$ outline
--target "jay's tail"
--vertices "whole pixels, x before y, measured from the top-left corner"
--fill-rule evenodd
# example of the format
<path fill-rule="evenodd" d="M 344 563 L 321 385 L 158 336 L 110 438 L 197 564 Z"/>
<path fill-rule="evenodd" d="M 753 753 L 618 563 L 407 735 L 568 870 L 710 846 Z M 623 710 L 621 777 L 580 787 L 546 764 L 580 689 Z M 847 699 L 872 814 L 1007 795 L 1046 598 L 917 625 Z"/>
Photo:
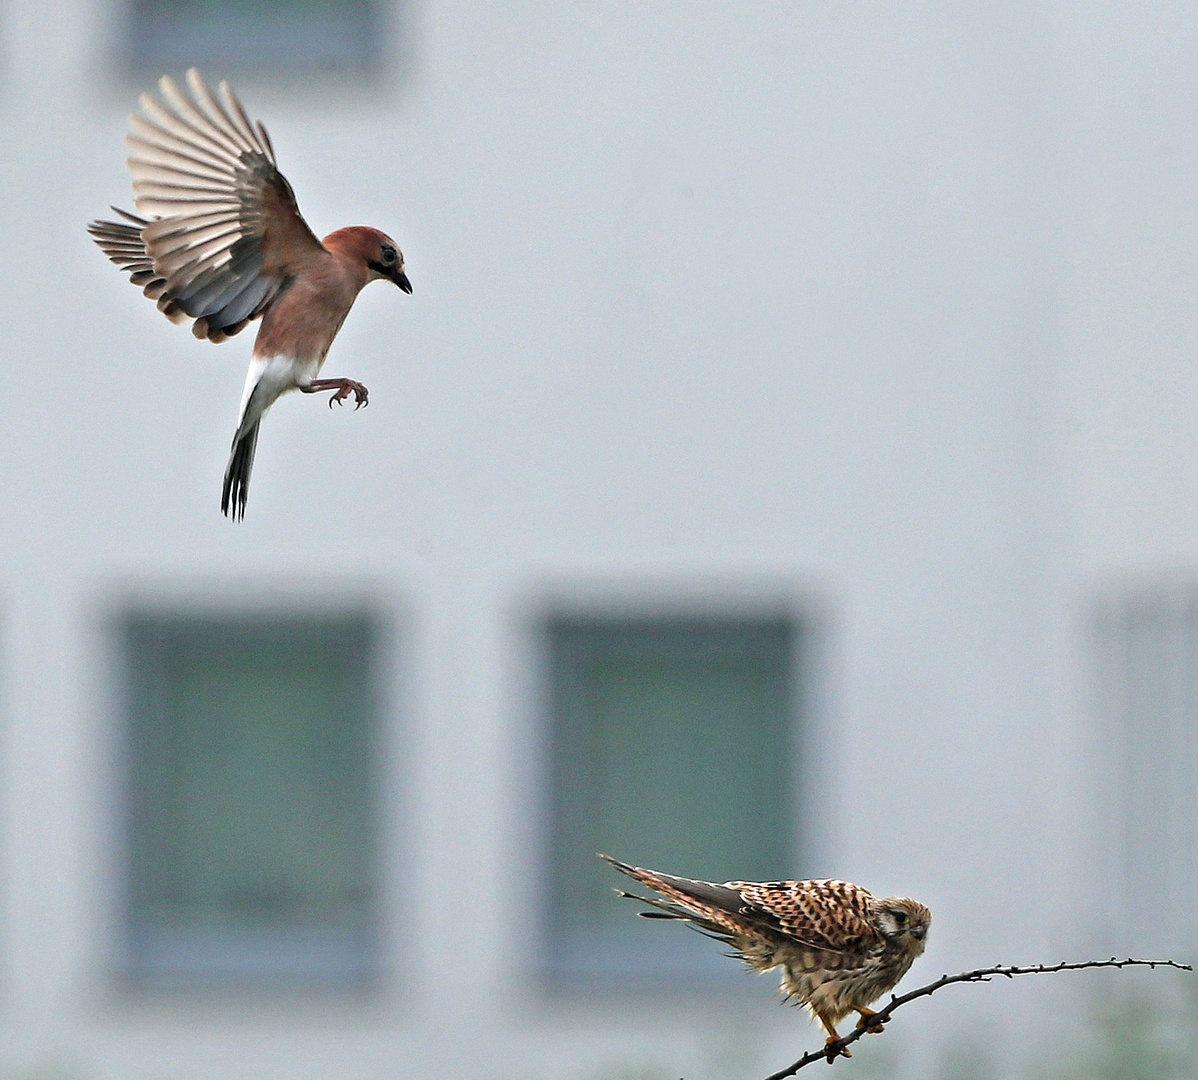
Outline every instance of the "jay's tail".
<path fill-rule="evenodd" d="M 246 431 L 235 436 L 223 483 L 221 505 L 222 513 L 236 520 L 241 520 L 244 515 L 259 429 L 260 420 L 254 422 Z"/>

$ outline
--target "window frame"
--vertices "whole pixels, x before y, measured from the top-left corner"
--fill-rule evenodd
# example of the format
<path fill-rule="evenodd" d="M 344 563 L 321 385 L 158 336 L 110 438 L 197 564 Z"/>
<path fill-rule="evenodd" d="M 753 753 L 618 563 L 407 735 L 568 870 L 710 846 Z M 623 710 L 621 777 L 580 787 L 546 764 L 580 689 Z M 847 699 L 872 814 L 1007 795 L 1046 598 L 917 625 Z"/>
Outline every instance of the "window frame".
<path fill-rule="evenodd" d="M 1098 825 L 1090 854 L 1092 886 L 1083 900 L 1092 921 L 1096 947 L 1106 952 L 1125 950 L 1133 938 L 1137 948 L 1169 955 L 1191 946 L 1198 927 L 1198 682 L 1198 580 L 1155 578 L 1105 585 L 1091 601 L 1086 620 L 1089 653 L 1088 712 L 1092 721 L 1088 776 L 1091 816 Z M 1149 894 L 1143 889 L 1143 881 L 1154 882 Z M 1172 827 L 1162 831 L 1162 820 Z"/>
<path fill-rule="evenodd" d="M 118 24 L 119 55 L 128 71 L 155 74 L 198 65 L 202 70 L 219 69 L 224 73 L 269 74 L 290 78 L 295 71 L 345 77 L 362 77 L 380 71 L 388 51 L 388 32 L 395 13 L 379 0 L 339 0 L 344 13 L 329 16 L 328 5 L 281 0 L 262 3 L 250 0 L 215 0 L 215 12 L 183 4 L 174 12 L 153 0 L 125 0 Z M 218 10 L 223 1 L 228 10 Z"/>
<path fill-rule="evenodd" d="M 145 989 L 236 986 L 360 988 L 373 984 L 381 970 L 380 953 L 385 878 L 382 782 L 379 751 L 384 737 L 383 691 L 386 659 L 385 625 L 377 612 L 366 605 L 245 608 L 237 604 L 226 609 L 199 608 L 183 603 L 178 608 L 126 606 L 113 623 L 117 680 L 120 686 L 118 811 L 120 841 L 117 969 L 123 983 Z M 153 917 L 137 910 L 142 857 L 137 834 L 145 819 L 147 792 L 138 786 L 147 746 L 139 743 L 139 728 L 153 721 L 149 714 L 166 692 L 162 657 L 182 639 L 231 630 L 236 640 L 263 631 L 277 643 L 290 637 L 316 642 L 331 629 L 361 635 L 363 688 L 356 720 L 364 749 L 360 796 L 364 804 L 362 848 L 368 879 L 368 894 L 359 924 L 340 928 L 259 926 L 250 931 L 227 921 L 208 934 L 155 928 Z M 136 636 L 149 644 L 155 666 L 148 674 L 136 675 Z M 348 639 L 332 644 L 332 649 L 352 647 Z"/>
<path fill-rule="evenodd" d="M 579 732 L 561 729 L 558 711 L 562 692 L 552 638 L 564 628 L 569 632 L 683 634 L 692 631 L 715 636 L 771 630 L 785 637 L 784 661 L 787 768 L 783 771 L 782 786 L 790 827 L 776 871 L 771 877 L 792 875 L 814 858 L 808 839 L 813 785 L 807 751 L 812 719 L 812 622 L 806 609 L 770 604 L 760 608 L 735 603 L 713 608 L 663 604 L 644 606 L 551 604 L 543 606 L 534 629 L 541 666 L 541 709 L 544 750 L 542 856 L 546 886 L 541 925 L 541 971 L 550 986 L 560 989 L 583 979 L 592 987 L 655 989 L 685 977 L 688 987 L 752 992 L 753 982 L 737 978 L 736 966 L 728 963 L 717 946 L 682 928 L 643 923 L 636 918 L 638 908 L 627 900 L 624 915 L 632 924 L 651 925 L 657 931 L 648 942 L 631 947 L 601 932 L 571 945 L 565 938 L 574 931 L 558 919 L 562 873 L 562 835 L 557 824 L 561 799 L 559 780 L 563 764 L 563 739 L 576 739 Z M 692 867 L 664 864 L 655 868 L 683 874 L 694 872 Z M 635 886 L 612 872 L 612 889 Z M 628 852 L 612 851 L 617 858 L 630 857 Z M 612 892 L 612 904 L 622 903 Z"/>

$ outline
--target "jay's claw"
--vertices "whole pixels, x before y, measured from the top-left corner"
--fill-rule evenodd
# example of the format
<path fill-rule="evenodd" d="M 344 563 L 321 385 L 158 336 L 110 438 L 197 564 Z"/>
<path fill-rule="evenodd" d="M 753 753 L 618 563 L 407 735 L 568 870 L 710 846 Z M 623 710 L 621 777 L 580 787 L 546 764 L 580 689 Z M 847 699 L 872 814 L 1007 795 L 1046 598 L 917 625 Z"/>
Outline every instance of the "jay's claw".
<path fill-rule="evenodd" d="M 315 380 L 307 387 L 302 389 L 310 393 L 333 389 L 335 392 L 329 401 L 330 409 L 334 403 L 341 404 L 353 393 L 356 409 L 368 404 L 368 390 L 363 384 L 349 379 L 330 379 L 328 380 Z"/>

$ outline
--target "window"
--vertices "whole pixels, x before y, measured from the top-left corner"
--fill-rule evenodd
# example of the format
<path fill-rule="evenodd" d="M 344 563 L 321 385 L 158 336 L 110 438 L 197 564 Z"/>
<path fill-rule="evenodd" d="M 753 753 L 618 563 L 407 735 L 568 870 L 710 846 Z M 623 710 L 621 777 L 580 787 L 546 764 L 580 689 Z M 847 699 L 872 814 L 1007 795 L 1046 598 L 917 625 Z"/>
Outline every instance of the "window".
<path fill-rule="evenodd" d="M 1198 938 L 1198 586 L 1179 584 L 1173 587 L 1145 588 L 1101 604 L 1093 625 L 1098 660 L 1094 702 L 1098 726 L 1094 759 L 1098 765 L 1095 834 L 1100 844 L 1099 887 L 1092 891 L 1105 908 L 1098 913 L 1105 936 L 1103 948 L 1166 955 L 1191 952 Z"/>
<path fill-rule="evenodd" d="M 613 886 L 633 887 L 594 856 L 600 851 L 632 863 L 692 877 L 776 879 L 794 871 L 796 863 L 795 630 L 787 620 L 730 618 L 621 621 L 557 619 L 548 626 L 551 737 L 550 968 L 557 975 L 666 976 L 688 973 L 718 977 L 723 973 L 720 949 L 697 934 L 636 918 L 637 907 L 613 896 Z"/>
<path fill-rule="evenodd" d="M 159 72 L 196 66 L 248 71 L 307 72 L 313 70 L 362 71 L 374 67 L 379 59 L 379 46 L 383 36 L 377 0 L 130 0 L 130 58 L 134 67 Z"/>
<path fill-rule="evenodd" d="M 247 979 L 354 981 L 370 974 L 373 954 L 375 869 L 370 763 L 374 724 L 374 633 L 366 616 L 214 618 L 136 616 L 127 621 L 128 727 L 128 968 L 139 982 L 191 982 Z"/>

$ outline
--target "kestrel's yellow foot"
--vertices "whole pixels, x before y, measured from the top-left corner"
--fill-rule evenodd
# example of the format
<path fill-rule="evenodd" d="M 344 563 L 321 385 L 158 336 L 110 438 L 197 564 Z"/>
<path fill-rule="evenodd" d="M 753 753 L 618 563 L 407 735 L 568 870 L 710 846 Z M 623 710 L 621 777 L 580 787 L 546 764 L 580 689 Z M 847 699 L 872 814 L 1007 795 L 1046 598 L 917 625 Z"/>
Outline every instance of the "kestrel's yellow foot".
<path fill-rule="evenodd" d="M 860 1008 L 856 1010 L 860 1016 L 858 1028 L 863 1028 L 869 1033 L 880 1033 L 884 1031 L 884 1023 L 870 1023 L 871 1019 L 878 1014 L 876 1012 L 867 1008 Z"/>
<path fill-rule="evenodd" d="M 825 1045 L 826 1056 L 829 1064 L 833 1062 L 837 1056 L 852 1057 L 848 1049 L 837 1045 L 841 1038 L 835 1027 L 823 1016 L 817 1014 L 819 1020 L 829 1035 Z"/>
<path fill-rule="evenodd" d="M 839 1037 L 831 1037 L 826 1040 L 825 1048 L 825 1052 L 828 1063 L 831 1065 L 838 1056 L 843 1056 L 847 1058 L 851 1058 L 851 1052 L 846 1048 L 838 1045 L 839 1041 Z"/>

